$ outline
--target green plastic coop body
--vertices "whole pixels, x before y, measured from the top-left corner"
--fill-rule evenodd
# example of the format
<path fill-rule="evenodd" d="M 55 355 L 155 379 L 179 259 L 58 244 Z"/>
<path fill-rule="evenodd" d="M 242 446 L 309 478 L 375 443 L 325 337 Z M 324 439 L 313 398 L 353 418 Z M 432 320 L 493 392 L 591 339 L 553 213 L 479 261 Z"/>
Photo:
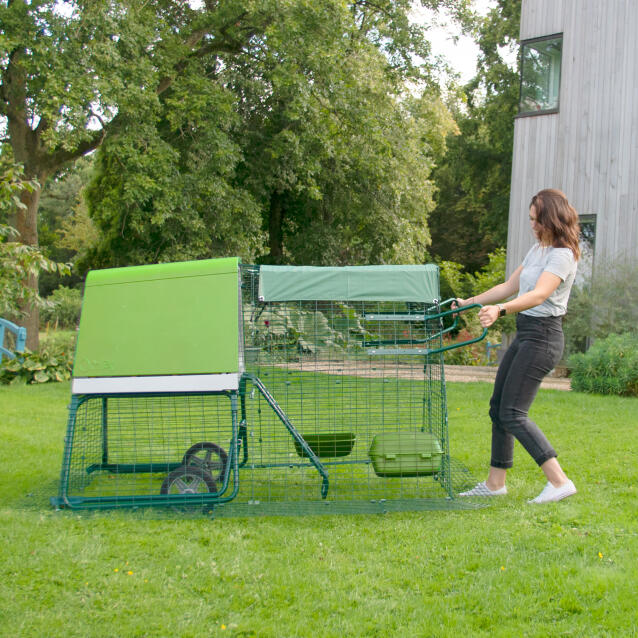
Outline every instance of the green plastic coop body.
<path fill-rule="evenodd" d="M 76 509 L 173 505 L 218 516 L 277 514 L 364 512 L 461 507 L 454 495 L 472 481 L 467 471 L 450 456 L 443 360 L 447 336 L 457 320 L 439 301 L 439 273 L 436 265 L 336 267 L 249 266 L 233 258 L 93 271 L 87 278 L 79 331 L 59 492 L 52 504 Z"/>
<path fill-rule="evenodd" d="M 73 374 L 73 393 L 218 390 L 238 387 L 241 346 L 239 336 L 239 259 L 231 258 L 112 269 L 89 272 L 86 282 Z"/>

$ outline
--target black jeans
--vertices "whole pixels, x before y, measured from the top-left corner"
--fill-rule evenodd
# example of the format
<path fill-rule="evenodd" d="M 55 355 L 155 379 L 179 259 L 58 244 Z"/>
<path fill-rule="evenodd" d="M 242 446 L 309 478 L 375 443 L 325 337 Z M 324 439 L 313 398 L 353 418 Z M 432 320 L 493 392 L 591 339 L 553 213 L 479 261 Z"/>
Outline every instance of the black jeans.
<path fill-rule="evenodd" d="M 518 440 L 539 466 L 557 454 L 541 430 L 528 416 L 528 412 L 543 379 L 561 359 L 564 343 L 561 317 L 534 317 L 518 314 L 517 319 L 517 332 L 513 342 L 506 352 L 497 372 L 493 393 L 490 403 L 490 415 L 492 422 L 492 440 L 491 467 L 507 469 L 513 466 L 514 437 Z"/>

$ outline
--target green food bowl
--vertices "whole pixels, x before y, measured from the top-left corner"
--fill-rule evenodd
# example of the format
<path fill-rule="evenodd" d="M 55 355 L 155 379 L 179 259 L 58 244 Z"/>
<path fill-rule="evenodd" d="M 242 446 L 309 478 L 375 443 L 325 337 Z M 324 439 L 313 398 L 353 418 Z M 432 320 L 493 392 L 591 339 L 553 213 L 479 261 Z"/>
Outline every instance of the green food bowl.
<path fill-rule="evenodd" d="M 341 457 L 349 455 L 353 448 L 356 437 L 354 433 L 348 432 L 330 432 L 325 433 L 302 435 L 302 437 L 317 457 Z M 309 457 L 299 442 L 295 440 L 294 443 L 297 454 L 302 457 Z"/>

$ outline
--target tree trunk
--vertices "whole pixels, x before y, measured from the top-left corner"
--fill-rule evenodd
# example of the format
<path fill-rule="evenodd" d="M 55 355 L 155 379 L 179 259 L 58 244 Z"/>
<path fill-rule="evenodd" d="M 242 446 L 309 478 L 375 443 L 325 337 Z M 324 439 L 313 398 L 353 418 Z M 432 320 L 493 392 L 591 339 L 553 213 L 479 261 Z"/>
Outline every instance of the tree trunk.
<path fill-rule="evenodd" d="M 283 224 L 285 213 L 283 205 L 283 199 L 281 193 L 275 191 L 271 194 L 269 212 L 269 238 L 270 258 L 269 260 L 271 264 L 281 264 L 283 260 Z"/>
<path fill-rule="evenodd" d="M 22 244 L 38 247 L 37 215 L 41 190 L 41 185 L 31 192 L 23 191 L 21 195 L 21 201 L 27 208 L 17 210 L 15 218 L 15 226 L 19 234 L 19 240 Z M 26 314 L 17 322 L 26 328 L 27 332 L 26 347 L 34 352 L 39 349 L 39 308 L 31 304 L 25 304 L 20 308 Z M 26 283 L 33 290 L 38 291 L 38 274 L 30 274 Z"/>

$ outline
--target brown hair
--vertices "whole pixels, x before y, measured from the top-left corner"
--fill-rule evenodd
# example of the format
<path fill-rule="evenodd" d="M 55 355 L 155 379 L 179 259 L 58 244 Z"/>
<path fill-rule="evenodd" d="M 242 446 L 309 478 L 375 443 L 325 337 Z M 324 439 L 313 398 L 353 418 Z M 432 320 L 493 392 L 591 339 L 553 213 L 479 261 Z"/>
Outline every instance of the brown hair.
<path fill-rule="evenodd" d="M 579 245 L 580 229 L 577 212 L 569 203 L 564 193 L 556 189 L 543 189 L 533 196 L 529 207 L 535 208 L 537 222 L 542 228 L 539 239 L 541 244 L 556 247 L 570 248 L 576 260 L 580 258 L 580 249 Z"/>

